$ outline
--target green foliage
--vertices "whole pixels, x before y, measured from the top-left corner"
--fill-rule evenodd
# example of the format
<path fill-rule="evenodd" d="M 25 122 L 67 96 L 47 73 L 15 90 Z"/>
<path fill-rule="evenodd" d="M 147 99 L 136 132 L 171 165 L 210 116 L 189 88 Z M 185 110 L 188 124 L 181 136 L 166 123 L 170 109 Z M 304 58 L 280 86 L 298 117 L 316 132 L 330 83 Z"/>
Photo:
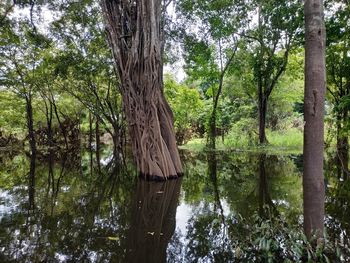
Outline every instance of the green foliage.
<path fill-rule="evenodd" d="M 0 107 L 1 111 L 0 118 L 0 130 L 5 134 L 9 135 L 11 134 L 17 137 L 21 137 L 25 129 L 25 106 L 23 101 L 18 101 L 18 97 L 13 93 L 6 90 L 0 90 Z"/>
<path fill-rule="evenodd" d="M 199 93 L 197 89 L 192 89 L 183 84 L 179 84 L 169 75 L 165 77 L 164 86 L 165 94 L 174 114 L 174 124 L 177 140 L 179 144 L 183 143 L 193 136 L 196 131 L 195 129 L 200 125 L 198 117 L 203 111 L 204 106 Z"/>
<path fill-rule="evenodd" d="M 264 262 L 322 262 L 326 263 L 331 262 L 341 262 L 340 246 L 338 244 L 325 241 L 325 247 L 322 242 L 318 242 L 314 239 L 308 241 L 302 231 L 300 225 L 292 226 L 282 217 L 271 217 L 267 219 L 259 217 L 256 213 L 252 226 L 247 230 L 246 225 L 252 223 L 242 220 L 236 228 L 240 230 L 245 229 L 245 232 L 242 236 L 242 232 L 238 233 L 235 231 L 230 233 L 236 240 L 234 247 L 235 258 L 241 262 L 253 261 Z"/>

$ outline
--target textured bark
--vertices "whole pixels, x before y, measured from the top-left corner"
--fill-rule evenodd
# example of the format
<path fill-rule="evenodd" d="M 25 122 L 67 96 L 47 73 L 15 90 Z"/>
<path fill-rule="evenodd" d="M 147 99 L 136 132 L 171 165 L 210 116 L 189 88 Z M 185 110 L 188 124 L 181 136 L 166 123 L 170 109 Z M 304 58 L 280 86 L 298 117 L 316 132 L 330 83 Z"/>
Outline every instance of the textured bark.
<path fill-rule="evenodd" d="M 117 0 L 102 0 L 102 5 L 109 42 L 113 53 L 117 71 L 121 82 L 121 92 L 128 125 L 128 129 L 132 144 L 133 154 L 139 171 L 144 175 L 151 178 L 166 179 L 170 177 L 176 177 L 183 172 L 179 156 L 174 133 L 172 112 L 163 94 L 163 69 L 162 60 L 164 41 L 161 17 L 162 11 L 162 0 L 154 0 L 125 1 Z"/>
<path fill-rule="evenodd" d="M 326 79 L 325 74 L 325 29 L 323 13 L 323 0 L 306 0 L 304 5 L 305 19 L 305 83 L 304 106 L 304 119 L 305 123 L 304 134 L 304 167 L 303 182 L 304 204 L 304 231 L 309 239 L 315 233 L 319 238 L 323 237 L 324 229 L 324 204 L 325 192 L 323 170 L 324 131 L 324 110 L 325 88 Z"/>

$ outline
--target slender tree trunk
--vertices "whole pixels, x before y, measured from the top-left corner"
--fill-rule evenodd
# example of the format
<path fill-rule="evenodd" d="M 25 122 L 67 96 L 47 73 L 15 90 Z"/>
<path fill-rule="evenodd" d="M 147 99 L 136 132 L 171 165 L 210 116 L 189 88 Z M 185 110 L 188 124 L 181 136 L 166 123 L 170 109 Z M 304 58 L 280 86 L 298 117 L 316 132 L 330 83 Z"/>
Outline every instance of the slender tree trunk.
<path fill-rule="evenodd" d="M 303 182 L 304 204 L 304 232 L 309 239 L 315 233 L 319 238 L 323 238 L 324 228 L 324 205 L 325 191 L 323 169 L 324 131 L 324 110 L 325 88 L 326 79 L 325 74 L 325 30 L 323 8 L 323 0 L 306 0 L 304 5 L 305 19 L 305 83 L 304 106 L 304 119 L 305 123 L 304 134 L 304 165 Z"/>
<path fill-rule="evenodd" d="M 53 135 L 52 126 L 53 110 L 52 103 L 49 103 L 49 107 L 48 108 L 47 104 L 45 100 L 46 111 L 47 129 L 47 136 L 49 147 L 52 147 L 53 145 Z"/>
<path fill-rule="evenodd" d="M 125 1 L 107 0 L 102 0 L 102 4 L 108 36 L 108 40 L 113 52 L 116 67 L 121 83 L 121 90 L 128 126 L 129 135 L 132 140 L 132 151 L 140 174 L 151 179 L 164 179 L 177 177 L 183 171 L 179 156 L 174 133 L 172 112 L 163 94 L 163 66 L 162 61 L 164 41 L 161 16 L 162 10 L 162 0 L 154 0 Z"/>
<path fill-rule="evenodd" d="M 92 115 L 90 111 L 89 113 L 89 141 L 88 143 L 90 144 L 88 146 L 89 148 L 91 154 L 93 150 L 92 144 L 93 142 L 93 124 Z"/>
<path fill-rule="evenodd" d="M 35 155 L 36 151 L 36 144 L 34 128 L 33 113 L 32 103 L 31 96 L 29 95 L 25 97 L 26 101 L 26 110 L 27 126 L 29 137 L 29 141 L 31 153 L 33 155 Z"/>
<path fill-rule="evenodd" d="M 101 172 L 100 154 L 100 136 L 99 125 L 99 121 L 97 117 L 96 116 L 95 129 L 96 145 L 96 159 L 98 171 Z"/>
<path fill-rule="evenodd" d="M 215 107 L 212 112 L 210 119 L 209 128 L 209 137 L 208 144 L 209 148 L 215 150 L 216 148 L 216 107 L 214 106 Z"/>
<path fill-rule="evenodd" d="M 65 145 L 66 151 L 69 147 L 68 140 L 67 138 L 66 129 L 63 124 L 59 116 L 59 115 L 56 103 L 53 95 L 51 94 L 52 99 L 52 103 L 54 110 L 55 115 L 60 127 L 62 134 L 64 138 Z"/>
<path fill-rule="evenodd" d="M 267 105 L 267 97 L 263 95 L 262 88 L 259 87 L 258 109 L 259 119 L 259 142 L 260 144 L 264 144 L 268 142 L 267 140 L 266 133 L 266 123 Z"/>

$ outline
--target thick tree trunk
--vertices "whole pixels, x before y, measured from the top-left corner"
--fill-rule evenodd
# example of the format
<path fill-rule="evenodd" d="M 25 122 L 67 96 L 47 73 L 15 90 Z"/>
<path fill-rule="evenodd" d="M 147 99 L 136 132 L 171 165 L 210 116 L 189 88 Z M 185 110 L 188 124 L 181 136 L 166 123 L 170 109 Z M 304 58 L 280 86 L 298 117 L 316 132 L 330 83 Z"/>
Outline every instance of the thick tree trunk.
<path fill-rule="evenodd" d="M 266 128 L 266 122 L 267 104 L 267 98 L 262 94 L 262 90 L 261 92 L 259 91 L 263 89 L 259 87 L 258 109 L 259 119 L 259 142 L 260 144 L 264 144 L 268 142 L 267 140 L 265 128 Z"/>
<path fill-rule="evenodd" d="M 138 169 L 142 175 L 148 178 L 161 179 L 176 177 L 183 172 L 176 143 L 173 125 L 173 117 L 172 112 L 163 94 L 163 71 L 162 67 L 163 33 L 161 17 L 162 9 L 162 0 L 123 1 L 111 0 L 102 0 L 102 6 L 105 17 L 105 21 L 108 34 L 108 39 L 113 52 L 116 66 L 121 83 L 121 89 L 124 107 L 128 124 L 128 129 L 132 144 L 133 153 Z"/>
<path fill-rule="evenodd" d="M 324 230 L 324 203 L 325 193 L 323 169 L 324 131 L 324 110 L 325 88 L 326 79 L 325 74 L 325 30 L 323 10 L 323 0 L 306 0 L 304 5 L 305 19 L 305 83 L 304 106 L 304 119 L 305 123 L 304 134 L 304 167 L 303 182 L 304 204 L 304 231 L 308 238 L 315 234 L 322 239 Z"/>

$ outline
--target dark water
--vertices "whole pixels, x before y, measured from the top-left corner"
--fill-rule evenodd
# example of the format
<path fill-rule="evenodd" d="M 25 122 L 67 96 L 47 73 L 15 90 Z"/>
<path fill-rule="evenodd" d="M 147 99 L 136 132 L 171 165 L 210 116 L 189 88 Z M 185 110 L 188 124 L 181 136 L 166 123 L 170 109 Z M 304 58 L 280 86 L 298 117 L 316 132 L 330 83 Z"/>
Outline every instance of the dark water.
<path fill-rule="evenodd" d="M 68 154 L 51 153 L 45 156 L 37 156 L 35 162 L 23 154 L 0 153 L 0 262 L 231 262 L 241 252 L 243 262 L 250 262 L 258 258 L 253 244 L 265 244 L 260 241 L 269 234 L 277 240 L 280 256 L 287 252 L 289 244 L 283 241 L 282 235 L 293 236 L 285 225 L 299 227 L 302 220 L 302 183 L 301 179 L 302 157 L 297 155 L 292 156 L 249 153 L 220 153 L 214 154 L 181 152 L 186 174 L 183 178 L 162 183 L 148 182 L 136 179 L 134 171 L 121 171 L 119 167 L 113 167 L 108 150 L 102 155 L 100 172 L 93 156 L 89 152 Z M 326 211 L 327 232 L 331 242 L 342 242 L 348 249 L 350 185 L 348 181 L 338 178 L 337 165 L 330 159 L 326 164 L 326 180 L 327 188 Z M 265 218 L 267 223 L 257 225 L 257 218 Z M 283 224 L 272 220 L 271 218 L 283 218 Z M 266 253 L 274 248 L 269 247 Z M 285 233 L 280 232 L 285 227 Z"/>

